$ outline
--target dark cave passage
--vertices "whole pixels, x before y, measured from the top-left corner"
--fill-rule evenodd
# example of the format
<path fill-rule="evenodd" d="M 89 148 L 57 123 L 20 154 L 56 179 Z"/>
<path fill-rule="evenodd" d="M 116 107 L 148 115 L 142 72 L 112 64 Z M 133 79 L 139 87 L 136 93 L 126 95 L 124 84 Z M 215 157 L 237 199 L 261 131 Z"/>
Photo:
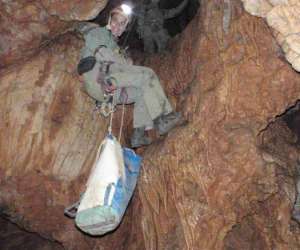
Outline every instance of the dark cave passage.
<path fill-rule="evenodd" d="M 295 105 L 290 107 L 282 114 L 277 117 L 274 121 L 270 123 L 260 136 L 259 140 L 261 144 L 260 147 L 263 153 L 263 157 L 267 162 L 276 163 L 276 175 L 283 181 L 279 182 L 280 187 L 283 182 L 291 182 L 295 188 L 294 190 L 294 194 L 286 194 L 293 205 L 293 210 L 291 214 L 291 217 L 300 223 L 300 211 L 299 207 L 300 197 L 299 198 L 300 190 L 300 101 L 298 100 Z"/>
<path fill-rule="evenodd" d="M 300 144 L 300 101 L 297 101 L 296 105 L 287 110 L 285 114 L 283 114 L 283 118 L 282 118 L 286 123 L 286 124 L 289 128 L 295 135 L 297 138 L 296 145 L 299 146 Z"/>
<path fill-rule="evenodd" d="M 197 13 L 200 7 L 200 1 L 198 0 L 189 0 L 187 5 L 181 13 L 177 16 L 171 19 L 167 20 L 166 19 L 165 26 L 169 33 L 172 37 L 179 33 L 181 33 L 195 16 Z M 176 0 L 170 1 L 164 0 L 162 1 L 161 2 L 161 7 L 165 9 L 170 9 L 175 7 L 179 5 L 182 1 L 183 0 Z"/>
<path fill-rule="evenodd" d="M 260 146 L 263 152 L 265 152 L 271 156 L 275 162 L 286 169 L 290 174 L 295 173 L 295 167 L 300 157 L 300 101 L 297 101 L 296 104 L 289 108 L 282 114 L 278 115 L 275 120 L 270 123 L 265 130 L 261 133 L 260 138 Z"/>
<path fill-rule="evenodd" d="M 300 110 L 300 101 L 298 100 L 294 106 L 288 108 L 284 113 L 277 116 L 274 121 L 270 122 L 266 128 L 260 134 L 258 139 L 259 143 L 259 149 L 261 150 L 264 160 L 270 164 L 265 167 L 275 167 L 276 182 L 279 188 L 278 191 L 285 198 L 290 201 L 291 206 L 290 211 L 291 219 L 290 226 L 292 230 L 296 230 L 298 227 L 299 220 L 295 219 L 295 215 L 300 215 L 300 209 L 295 209 L 297 202 L 297 195 L 299 191 L 300 183 L 299 175 L 300 165 Z M 241 249 L 249 250 L 252 249 L 268 249 L 267 244 L 263 236 L 264 232 L 259 229 L 256 219 L 257 214 L 260 213 L 264 214 L 266 222 L 272 220 L 272 210 L 274 210 L 272 202 L 266 200 L 259 203 L 255 211 L 238 222 L 228 233 L 225 238 L 224 244 L 224 249 L 228 250 Z M 285 190 L 289 189 L 295 190 L 293 192 Z M 300 201 L 300 197 L 298 197 L 298 206 Z M 298 191 L 297 188 L 297 182 L 298 186 Z"/>
<path fill-rule="evenodd" d="M 51 241 L 42 237 L 36 233 L 27 232 L 26 230 L 22 229 L 5 218 L 0 216 L 0 249 L 3 250 L 42 250 L 40 249 L 47 250 L 63 250 L 64 248 L 58 243 L 54 241 Z"/>

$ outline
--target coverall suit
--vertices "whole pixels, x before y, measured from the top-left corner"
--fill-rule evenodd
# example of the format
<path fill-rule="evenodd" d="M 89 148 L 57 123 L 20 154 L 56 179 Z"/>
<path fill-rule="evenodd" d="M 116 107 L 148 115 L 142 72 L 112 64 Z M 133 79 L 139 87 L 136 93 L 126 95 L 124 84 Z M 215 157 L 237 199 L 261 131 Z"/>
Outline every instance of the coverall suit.
<path fill-rule="evenodd" d="M 120 104 L 126 101 L 126 104 L 134 103 L 133 126 L 135 128 L 146 127 L 153 127 L 153 120 L 159 116 L 168 114 L 172 112 L 172 108 L 160 84 L 158 77 L 152 69 L 146 67 L 130 65 L 120 53 L 120 50 L 111 32 L 105 27 L 100 27 L 94 24 L 90 24 L 81 29 L 83 35 L 85 40 L 85 45 L 81 52 L 81 58 L 94 55 L 97 61 L 93 69 L 83 74 L 85 91 L 93 98 L 101 102 L 106 101 L 103 90 L 97 81 L 98 76 L 101 65 L 102 62 L 109 61 L 113 62 L 109 68 L 108 76 L 116 87 L 115 96 L 117 99 L 117 103 Z M 121 100 L 120 95 L 122 87 L 126 89 L 126 100 Z"/>

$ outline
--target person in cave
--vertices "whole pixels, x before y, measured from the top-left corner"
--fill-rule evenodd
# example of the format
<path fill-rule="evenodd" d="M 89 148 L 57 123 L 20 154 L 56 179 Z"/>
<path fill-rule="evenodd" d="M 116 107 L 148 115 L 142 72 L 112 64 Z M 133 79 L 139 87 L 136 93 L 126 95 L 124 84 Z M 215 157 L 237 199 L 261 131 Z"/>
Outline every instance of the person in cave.
<path fill-rule="evenodd" d="M 133 124 L 134 130 L 131 139 L 131 147 L 136 148 L 145 145 L 149 145 L 151 142 L 150 138 L 145 135 L 145 131 L 153 128 L 157 129 L 160 135 L 164 135 L 177 125 L 181 119 L 181 114 L 178 112 L 174 112 L 172 107 L 166 96 L 158 78 L 155 72 L 151 69 L 147 67 L 133 65 L 131 59 L 125 57 L 120 53 L 120 49 L 117 44 L 117 40 L 123 33 L 130 22 L 131 16 L 127 5 L 122 5 L 111 10 L 107 25 L 102 27 L 92 23 L 85 23 L 76 28 L 83 34 L 85 41 L 85 45 L 81 52 L 81 59 L 78 65 L 78 72 L 81 76 L 84 84 L 85 91 L 93 98 L 99 102 L 104 103 L 110 101 L 112 94 L 118 104 L 124 103 L 129 104 L 134 103 Z"/>

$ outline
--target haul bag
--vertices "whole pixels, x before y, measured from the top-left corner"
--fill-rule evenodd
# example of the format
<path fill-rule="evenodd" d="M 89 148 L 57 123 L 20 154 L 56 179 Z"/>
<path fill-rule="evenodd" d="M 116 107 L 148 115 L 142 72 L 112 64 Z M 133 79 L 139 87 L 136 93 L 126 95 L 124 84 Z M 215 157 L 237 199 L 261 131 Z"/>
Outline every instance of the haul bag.
<path fill-rule="evenodd" d="M 115 229 L 120 223 L 130 200 L 136 185 L 141 163 L 141 157 L 135 154 L 133 150 L 126 148 L 122 148 L 118 141 L 111 135 L 108 135 L 105 139 L 99 149 L 97 157 L 92 171 L 88 180 L 86 190 L 83 195 L 79 204 L 75 219 L 75 222 L 78 228 L 91 235 L 102 235 Z"/>

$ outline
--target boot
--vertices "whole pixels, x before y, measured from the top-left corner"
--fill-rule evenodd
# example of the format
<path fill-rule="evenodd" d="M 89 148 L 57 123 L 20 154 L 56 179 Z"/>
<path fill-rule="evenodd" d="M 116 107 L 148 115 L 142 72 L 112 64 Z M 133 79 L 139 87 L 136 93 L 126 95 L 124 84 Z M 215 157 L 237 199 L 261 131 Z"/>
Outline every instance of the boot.
<path fill-rule="evenodd" d="M 142 127 L 138 128 L 134 128 L 133 134 L 131 138 L 131 146 L 132 148 L 136 148 L 142 146 L 149 145 L 151 143 L 151 139 L 150 138 L 145 136 L 145 127 Z"/>
<path fill-rule="evenodd" d="M 181 113 L 179 112 L 172 112 L 166 115 L 163 115 L 159 117 L 154 120 L 154 124 L 160 135 L 164 135 L 166 134 L 178 124 L 181 119 Z"/>

